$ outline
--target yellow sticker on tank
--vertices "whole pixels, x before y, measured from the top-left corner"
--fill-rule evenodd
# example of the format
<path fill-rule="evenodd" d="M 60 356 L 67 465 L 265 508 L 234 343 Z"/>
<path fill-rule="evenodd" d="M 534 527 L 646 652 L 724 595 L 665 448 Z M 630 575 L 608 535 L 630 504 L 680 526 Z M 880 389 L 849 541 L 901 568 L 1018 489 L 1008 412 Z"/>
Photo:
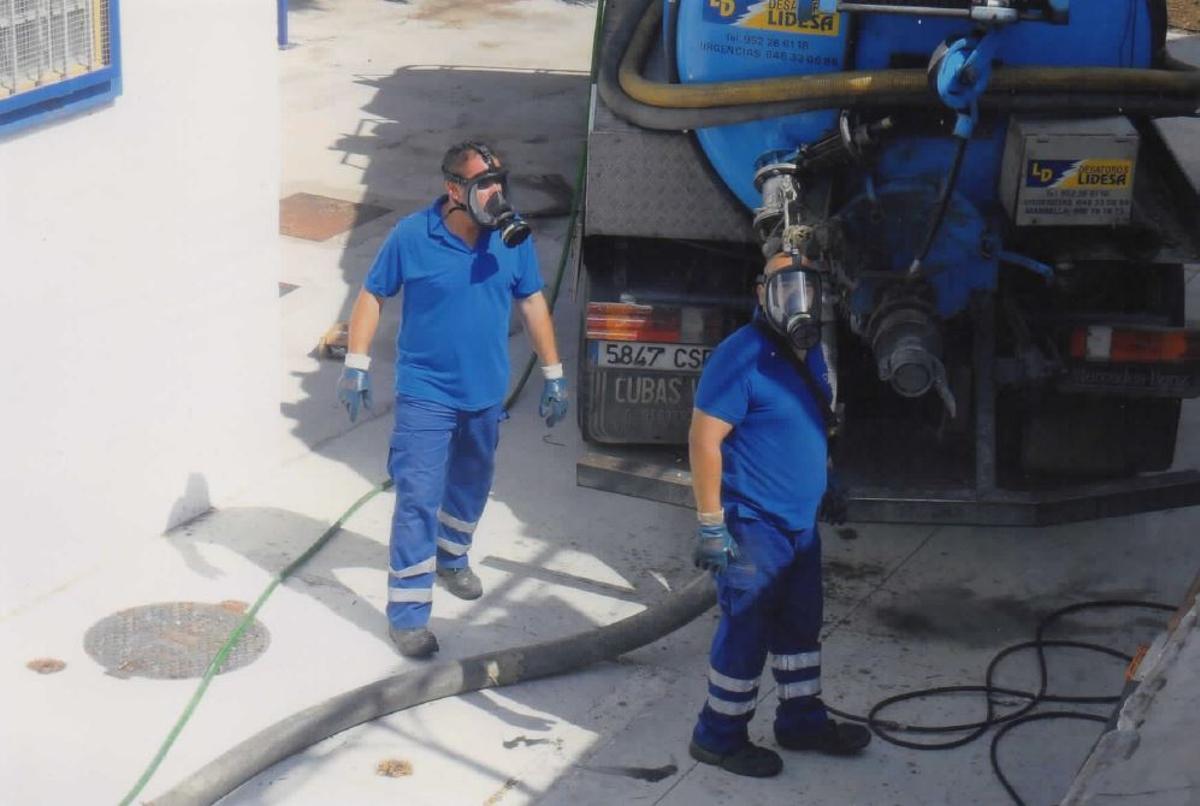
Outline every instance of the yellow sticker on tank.
<path fill-rule="evenodd" d="M 706 21 L 732 25 L 743 28 L 802 34 L 836 37 L 840 31 L 840 14 L 823 14 L 818 11 L 819 0 L 708 0 L 703 16 Z M 805 9 L 802 15 L 797 9 Z"/>

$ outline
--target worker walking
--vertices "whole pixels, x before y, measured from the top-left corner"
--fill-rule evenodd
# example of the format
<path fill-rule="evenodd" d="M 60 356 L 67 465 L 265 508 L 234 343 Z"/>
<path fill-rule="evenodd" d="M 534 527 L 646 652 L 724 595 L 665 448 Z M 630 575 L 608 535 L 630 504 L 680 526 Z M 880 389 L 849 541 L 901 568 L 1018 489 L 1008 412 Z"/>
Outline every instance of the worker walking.
<path fill-rule="evenodd" d="M 736 331 L 716 348 L 704 370 L 697 390 L 689 444 L 699 523 L 694 559 L 698 566 L 715 572 L 721 616 L 711 648 L 707 699 L 695 725 L 689 750 L 694 759 L 744 776 L 767 777 L 779 774 L 783 763 L 776 751 L 750 743 L 747 727 L 755 711 L 763 668 L 769 651 L 779 700 L 773 725 L 777 744 L 786 749 L 851 754 L 867 746 L 871 734 L 862 726 L 831 721 L 820 698 L 822 602 L 821 552 L 815 517 L 827 485 L 827 414 L 831 394 L 820 344 L 821 273 L 804 259 L 781 253 L 769 260 L 756 285 L 759 304 L 752 322 Z"/>
<path fill-rule="evenodd" d="M 450 147 L 441 164 L 446 192 L 429 207 L 401 220 L 388 236 L 369 271 L 351 314 L 348 352 L 337 392 L 352 421 L 371 401 L 368 351 L 377 328 L 383 300 L 404 290 L 402 320 L 397 339 L 395 424 L 390 439 L 388 470 L 397 492 L 391 530 L 387 612 L 390 637 L 404 656 L 427 657 L 438 650 L 438 640 L 428 628 L 435 576 L 451 594 L 467 600 L 482 596 L 482 583 L 469 566 L 468 553 L 493 480 L 494 457 L 509 374 L 508 326 L 513 299 L 541 363 L 544 382 L 540 413 L 552 427 L 567 411 L 567 391 L 529 226 L 514 212 L 507 193 L 507 173 L 497 155 L 484 143 L 464 142 Z"/>

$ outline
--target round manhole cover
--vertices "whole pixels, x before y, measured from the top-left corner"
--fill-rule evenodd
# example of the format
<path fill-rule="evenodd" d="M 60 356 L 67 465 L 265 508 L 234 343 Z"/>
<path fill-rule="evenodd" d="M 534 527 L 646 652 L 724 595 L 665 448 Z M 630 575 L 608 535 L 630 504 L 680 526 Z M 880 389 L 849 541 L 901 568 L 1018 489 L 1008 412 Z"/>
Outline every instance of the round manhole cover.
<path fill-rule="evenodd" d="M 181 679 L 201 676 L 242 618 L 242 614 L 229 606 L 191 602 L 169 602 L 136 607 L 121 611 L 99 621 L 88 630 L 84 638 L 84 648 L 91 657 L 106 668 L 107 673 L 119 677 L 143 677 L 161 679 Z M 246 628 L 218 672 L 223 673 L 249 664 L 259 657 L 269 645 L 269 632 L 260 622 L 252 621 Z"/>

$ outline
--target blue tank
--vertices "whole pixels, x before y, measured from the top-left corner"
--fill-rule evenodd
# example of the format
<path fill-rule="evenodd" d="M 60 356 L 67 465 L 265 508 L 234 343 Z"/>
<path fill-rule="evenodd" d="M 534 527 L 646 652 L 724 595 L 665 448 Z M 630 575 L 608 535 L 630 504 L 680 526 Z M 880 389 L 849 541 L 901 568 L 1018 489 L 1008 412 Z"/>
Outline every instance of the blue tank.
<path fill-rule="evenodd" d="M 807 20 L 797 19 L 796 5 L 810 0 L 707 0 L 682 3 L 673 32 L 679 78 L 684 84 L 895 67 L 925 67 L 941 43 L 969 35 L 976 25 L 967 19 L 889 14 L 816 13 L 818 0 L 811 0 L 814 12 Z M 851 239 L 873 243 L 878 268 L 902 271 L 914 257 L 957 148 L 948 124 L 939 133 L 937 119 L 954 120 L 950 110 L 929 112 L 930 124 L 921 135 L 898 133 L 885 139 L 868 172 L 853 174 L 839 196 L 849 200 L 837 212 Z M 949 317 L 963 310 L 973 289 L 995 288 L 1001 242 L 981 250 L 980 243 L 1003 229 L 998 187 L 1008 119 L 993 115 L 976 128 L 966 148 L 940 235 L 929 255 L 929 266 L 941 267 L 930 276 L 938 316 Z M 1152 24 L 1147 0 L 1109 0 L 1101 11 L 1081 2 L 1065 25 L 1023 20 L 991 32 L 997 62 L 1009 66 L 1068 66 L 1149 67 L 1153 47 Z M 833 132 L 838 110 L 822 110 L 781 118 L 700 130 L 695 133 L 713 169 L 748 209 L 759 207 L 763 200 L 754 183 L 756 167 L 771 153 L 792 152 Z M 848 296 L 850 312 L 866 316 L 876 300 L 869 282 Z"/>
<path fill-rule="evenodd" d="M 815 15 L 807 24 L 796 24 L 794 13 L 775 9 L 794 6 L 796 0 L 708 0 L 681 4 L 676 32 L 678 69 L 681 83 L 699 83 L 852 70 L 884 69 L 897 60 L 907 66 L 923 66 L 942 41 L 969 33 L 973 23 L 947 18 L 873 14 Z M 1146 67 L 1150 64 L 1152 45 L 1149 13 L 1144 0 L 1109 0 L 1102 15 L 1080 7 L 1067 24 L 1019 23 L 998 31 L 997 59 L 1007 65 Z M 816 140 L 833 126 L 836 112 L 822 111 L 788 117 L 702 130 L 696 134 L 710 163 L 732 191 L 751 209 L 761 201 L 753 185 L 754 163 L 763 152 L 794 149 L 798 144 Z M 945 138 L 929 140 L 899 138 L 883 154 L 877 178 L 920 176 L 927 168 L 913 161 L 914 154 L 924 156 L 937 176 L 943 174 L 953 145 Z M 995 175 L 999 169 L 998 146 L 990 149 L 980 146 L 966 160 L 961 188 L 975 201 L 995 200 Z"/>

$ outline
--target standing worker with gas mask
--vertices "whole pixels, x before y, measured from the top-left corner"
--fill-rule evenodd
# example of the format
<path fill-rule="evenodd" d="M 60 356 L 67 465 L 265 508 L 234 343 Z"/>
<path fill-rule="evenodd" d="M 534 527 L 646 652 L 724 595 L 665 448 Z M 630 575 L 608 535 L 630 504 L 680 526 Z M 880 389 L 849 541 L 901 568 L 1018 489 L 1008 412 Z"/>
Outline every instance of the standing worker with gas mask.
<path fill-rule="evenodd" d="M 715 349 L 704 370 L 698 388 L 689 438 L 692 473 L 699 523 L 694 559 L 697 566 L 715 572 L 721 616 L 711 649 L 707 699 L 694 729 L 689 750 L 693 758 L 742 776 L 769 777 L 780 773 L 783 761 L 775 751 L 750 743 L 747 727 L 754 713 L 762 671 L 769 651 L 779 699 L 774 722 L 775 740 L 782 748 L 840 754 L 857 753 L 869 743 L 870 734 L 863 726 L 833 722 L 820 699 L 822 600 L 820 541 L 816 526 L 818 508 L 826 491 L 830 384 L 821 348 L 821 272 L 806 259 L 779 253 L 769 260 L 755 284 L 759 303 L 752 322 L 732 334 Z"/>
<path fill-rule="evenodd" d="M 508 326 L 513 299 L 542 365 L 544 385 L 539 412 L 550 427 L 565 417 L 568 393 L 528 225 L 513 210 L 507 192 L 507 174 L 497 156 L 483 143 L 466 142 L 450 147 L 441 164 L 446 193 L 426 209 L 402 219 L 387 238 L 366 277 L 351 314 L 348 354 L 337 391 L 352 420 L 371 403 L 368 350 L 378 325 L 382 301 L 404 289 L 402 321 L 397 341 L 395 425 L 390 440 L 388 469 L 397 491 L 391 533 L 387 612 L 390 636 L 402 655 L 426 658 L 439 649 L 437 639 L 428 628 L 435 574 L 449 592 L 465 600 L 482 596 L 482 583 L 468 565 L 468 551 L 491 486 L 499 424 L 509 376 Z"/>

